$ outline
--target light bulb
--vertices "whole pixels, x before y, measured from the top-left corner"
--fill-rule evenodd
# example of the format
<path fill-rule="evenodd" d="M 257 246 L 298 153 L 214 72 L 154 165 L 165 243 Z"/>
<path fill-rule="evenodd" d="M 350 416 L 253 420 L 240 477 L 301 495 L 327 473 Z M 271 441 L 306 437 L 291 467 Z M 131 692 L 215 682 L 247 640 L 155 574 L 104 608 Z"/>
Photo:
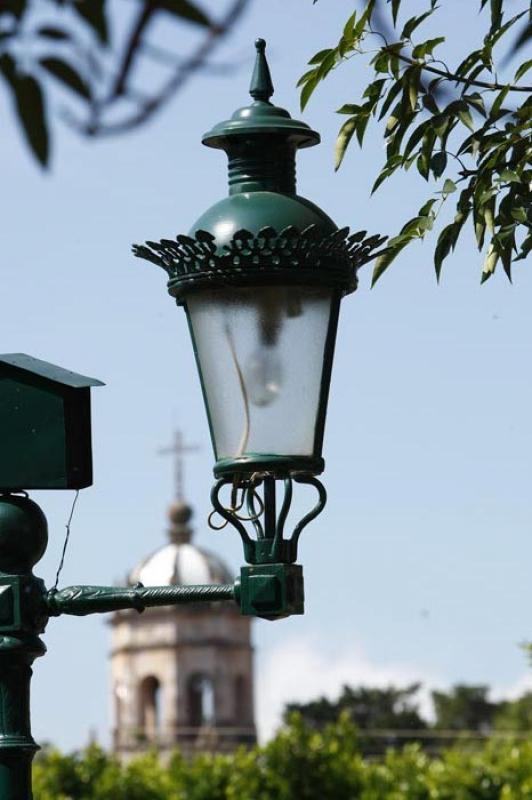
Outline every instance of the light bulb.
<path fill-rule="evenodd" d="M 256 406 L 267 406 L 276 400 L 282 388 L 282 366 L 276 348 L 268 345 L 259 345 L 251 354 L 247 360 L 244 369 L 244 381 L 250 402 Z"/>

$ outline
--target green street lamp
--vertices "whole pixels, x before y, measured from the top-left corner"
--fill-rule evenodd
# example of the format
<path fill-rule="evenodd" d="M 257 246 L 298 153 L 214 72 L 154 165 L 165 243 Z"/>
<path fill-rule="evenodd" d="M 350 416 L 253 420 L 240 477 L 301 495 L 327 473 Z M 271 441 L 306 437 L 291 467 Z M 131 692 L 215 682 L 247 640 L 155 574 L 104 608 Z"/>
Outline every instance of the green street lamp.
<path fill-rule="evenodd" d="M 135 254 L 162 267 L 169 274 L 168 290 L 187 315 L 206 407 L 216 462 L 213 471 L 218 480 L 211 494 L 215 511 L 241 534 L 247 564 L 241 572 L 242 611 L 272 618 L 303 612 L 302 568 L 295 566 L 300 531 L 325 507 L 326 491 L 315 476 L 323 471 L 322 445 L 340 302 L 343 296 L 356 290 L 358 267 L 372 258 L 385 239 L 339 228 L 318 206 L 296 194 L 295 165 L 296 150 L 320 143 L 319 134 L 269 101 L 274 91 L 266 58 L 264 40 L 256 40 L 256 62 L 249 91 L 254 100 L 203 136 L 204 145 L 227 152 L 230 194 L 206 211 L 191 228 L 190 234 L 133 247 Z M 314 485 L 318 492 L 318 504 L 295 528 L 288 539 L 283 533 L 292 498 L 293 481 Z M 276 513 L 276 482 L 283 482 L 284 495 L 278 517 Z M 232 488 L 230 505 L 223 505 L 220 492 L 228 483 Z M 257 535 L 252 539 L 243 523 L 251 522 Z"/>
<path fill-rule="evenodd" d="M 46 550 L 48 535 L 44 512 L 27 496 L 27 489 L 80 489 L 92 484 L 90 389 L 102 383 L 21 353 L 0 356 L 0 800 L 31 800 L 31 761 L 38 747 L 31 736 L 30 711 L 31 664 L 46 651 L 40 638 L 50 618 L 64 614 L 80 616 L 132 608 L 140 612 L 150 606 L 219 601 L 238 603 L 242 613 L 273 619 L 303 612 L 303 568 L 296 563 L 298 540 L 303 529 L 324 507 L 327 494 L 316 476 L 323 471 L 322 445 L 340 299 L 356 288 L 357 267 L 376 256 L 383 238 L 338 229 L 324 211 L 295 193 L 295 150 L 316 144 L 320 135 L 269 102 L 273 91 L 262 40 L 257 40 L 257 59 L 251 85 L 252 103 L 204 136 L 204 144 L 228 152 L 230 195 L 201 216 L 188 236 L 135 247 L 135 254 L 161 265 L 169 275 L 168 291 L 187 312 L 216 458 L 214 472 L 217 480 L 212 492 L 213 514 L 236 528 L 242 538 L 247 565 L 233 585 L 127 587 L 81 586 L 48 589 L 32 570 Z M 312 485 L 318 492 L 318 503 L 284 537 L 295 482 Z M 278 483 L 285 491 L 277 511 Z"/>

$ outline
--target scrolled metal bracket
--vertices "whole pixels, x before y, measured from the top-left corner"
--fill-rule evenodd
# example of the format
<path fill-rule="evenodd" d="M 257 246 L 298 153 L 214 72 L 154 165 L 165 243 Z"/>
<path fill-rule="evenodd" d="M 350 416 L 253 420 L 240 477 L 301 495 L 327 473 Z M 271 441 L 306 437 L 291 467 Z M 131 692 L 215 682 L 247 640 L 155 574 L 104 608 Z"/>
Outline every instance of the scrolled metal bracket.
<path fill-rule="evenodd" d="M 320 514 L 326 504 L 327 496 L 325 487 L 315 476 L 296 472 L 279 479 L 269 473 L 256 473 L 249 478 L 222 477 L 215 484 L 210 495 L 214 511 L 209 520 L 210 526 L 217 530 L 229 523 L 236 529 L 242 540 L 245 558 L 248 564 L 257 565 L 280 563 L 293 565 L 297 560 L 299 538 L 305 527 Z M 289 539 L 284 537 L 284 532 L 293 497 L 293 482 L 314 487 L 318 494 L 318 500 L 314 507 L 296 524 Z M 284 494 L 279 514 L 276 514 L 275 487 L 282 481 L 284 490 Z M 224 505 L 220 496 L 225 486 L 231 486 L 231 507 Z M 261 510 L 256 511 L 257 490 L 263 484 L 264 498 L 261 502 Z M 256 532 L 256 538 L 251 538 L 244 522 L 251 522 Z M 223 525 L 216 525 L 212 520 L 213 514 L 218 514 L 224 521 Z M 249 515 L 243 516 L 240 512 L 245 505 Z M 237 502 L 237 492 L 241 492 L 241 500 Z"/>

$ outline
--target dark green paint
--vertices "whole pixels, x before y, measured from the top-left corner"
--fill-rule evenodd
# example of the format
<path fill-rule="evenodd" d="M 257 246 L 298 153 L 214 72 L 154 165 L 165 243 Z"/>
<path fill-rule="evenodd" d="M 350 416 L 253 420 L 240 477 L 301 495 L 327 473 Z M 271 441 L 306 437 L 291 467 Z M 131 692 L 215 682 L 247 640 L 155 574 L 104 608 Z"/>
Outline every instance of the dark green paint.
<path fill-rule="evenodd" d="M 214 466 L 214 474 L 216 478 L 237 475 L 241 476 L 250 475 L 255 472 L 273 472 L 279 478 L 283 478 L 294 472 L 299 472 L 315 474 L 320 474 L 324 468 L 324 460 L 319 456 L 292 456 L 256 454 L 249 454 L 233 459 L 219 459 Z"/>
<path fill-rule="evenodd" d="M 31 667 L 35 658 L 44 655 L 45 647 L 38 635 L 44 630 L 47 619 L 43 601 L 44 584 L 33 575 L 32 569 L 45 552 L 48 537 L 46 519 L 38 506 L 26 497 L 15 495 L 0 495 L 0 799 L 5 800 L 31 800 L 31 762 L 38 747 L 31 734 L 30 719 L 30 693 Z"/>
<path fill-rule="evenodd" d="M 241 476 L 230 476 L 220 478 L 211 491 L 211 499 L 214 509 L 220 517 L 236 529 L 242 540 L 245 558 L 248 564 L 261 565 L 278 563 L 293 564 L 297 559 L 299 538 L 305 527 L 322 512 L 325 506 L 327 497 L 325 489 L 318 479 L 305 472 L 293 472 L 282 479 L 284 493 L 278 514 L 276 512 L 277 502 L 275 492 L 281 481 L 275 472 L 268 472 L 245 478 Z M 294 482 L 312 486 L 318 492 L 318 500 L 314 506 L 294 527 L 290 537 L 284 538 L 285 526 L 292 502 Z M 227 486 L 239 489 L 243 494 L 243 501 L 240 508 L 246 508 L 245 517 L 238 509 L 225 507 L 220 498 L 221 491 Z M 264 497 L 261 511 L 258 506 L 257 490 L 264 483 Z M 255 539 L 249 535 L 245 522 L 251 522 L 256 533 Z"/>
<path fill-rule="evenodd" d="M 92 462 L 90 424 L 90 387 L 104 385 L 100 382 L 22 354 L 0 355 L 0 440 L 2 444 L 0 451 L 0 490 L 83 488 L 92 484 Z"/>
<path fill-rule="evenodd" d="M 270 72 L 265 55 L 266 42 L 259 38 L 255 44 L 257 54 L 249 90 L 254 102 L 234 112 L 231 119 L 220 123 L 202 137 L 202 142 L 209 147 L 227 150 L 230 142 L 239 139 L 251 138 L 257 134 L 267 134 L 271 137 L 278 137 L 294 148 L 308 147 L 319 143 L 320 135 L 311 129 L 306 123 L 292 119 L 288 111 L 273 105 L 269 101 L 274 92 Z"/>
<path fill-rule="evenodd" d="M 134 587 L 78 586 L 68 587 L 60 591 L 50 591 L 46 597 L 46 604 L 50 615 L 57 616 L 64 614 L 83 616 L 94 613 L 112 612 L 131 608 L 141 612 L 150 607 L 202 602 L 229 601 L 235 599 L 235 588 L 233 584 L 145 587 L 140 584 Z"/>
<path fill-rule="evenodd" d="M 295 564 L 274 563 L 266 565 L 241 567 L 240 588 L 240 602 L 242 614 L 259 617 L 270 620 L 274 620 L 304 613 L 304 587 L 302 566 Z"/>
<path fill-rule="evenodd" d="M 199 217 L 187 236 L 180 235 L 174 240 L 149 241 L 146 246 L 134 246 L 134 253 L 163 267 L 169 274 L 168 292 L 182 305 L 188 294 L 208 287 L 276 284 L 337 286 L 343 295 L 356 289 L 356 271 L 382 241 L 379 237 L 367 237 L 364 231 L 349 235 L 348 228 L 340 231 L 328 215 L 312 202 L 296 194 L 295 157 L 297 149 L 318 144 L 321 137 L 304 123 L 293 119 L 287 111 L 270 103 L 273 87 L 264 52 L 265 42 L 257 39 L 257 58 L 250 89 L 254 102 L 235 111 L 231 119 L 218 124 L 202 138 L 203 144 L 227 152 L 230 196 L 216 203 Z"/>
<path fill-rule="evenodd" d="M 102 381 L 74 372 L 26 354 L 20 353 L 0 354 L 0 364 L 13 367 L 28 374 L 41 377 L 49 381 L 66 387 L 77 388 L 93 387 L 105 385 Z"/>

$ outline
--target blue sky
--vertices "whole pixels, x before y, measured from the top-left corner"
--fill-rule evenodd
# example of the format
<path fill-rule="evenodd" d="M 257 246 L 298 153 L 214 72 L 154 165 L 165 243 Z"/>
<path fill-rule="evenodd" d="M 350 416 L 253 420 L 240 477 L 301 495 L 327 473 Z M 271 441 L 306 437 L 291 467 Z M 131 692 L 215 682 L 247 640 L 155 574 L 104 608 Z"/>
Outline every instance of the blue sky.
<path fill-rule="evenodd" d="M 256 622 L 259 722 L 264 733 L 271 731 L 283 702 L 338 690 L 343 683 L 421 680 L 442 687 L 456 681 L 485 682 L 506 693 L 526 685 L 528 668 L 517 643 L 532 637 L 532 558 L 530 480 L 532 462 L 530 298 L 532 278 L 522 261 L 512 288 L 502 274 L 480 288 L 480 258 L 468 236 L 445 267 L 440 287 L 433 276 L 431 240 L 411 248 L 370 292 L 370 271 L 363 271 L 359 290 L 343 303 L 325 443 L 328 508 L 301 538 L 300 558 L 306 573 L 307 614 L 284 622 Z M 2 268 L 1 351 L 22 351 L 106 381 L 106 387 L 93 391 L 94 487 L 81 493 L 61 583 L 113 583 L 165 539 L 165 512 L 173 493 L 171 461 L 156 454 L 178 426 L 202 449 L 187 464 L 186 491 L 195 508 L 196 541 L 221 553 L 236 570 L 242 561 L 236 534 L 211 532 L 207 527 L 212 454 L 184 316 L 166 294 L 164 272 L 131 257 L 130 243 L 184 233 L 208 206 L 226 194 L 225 155 L 201 146 L 200 135 L 246 102 L 255 37 L 266 37 L 277 102 L 298 116 L 297 80 L 310 56 L 336 40 L 352 2 L 254 2 L 249 14 L 219 52 L 217 58 L 245 63 L 230 77 L 198 76 L 153 122 L 133 134 L 89 143 L 57 124 L 52 169 L 44 175 L 29 157 L 8 113 L 0 114 Z M 370 200 L 369 190 L 383 159 L 382 139 L 370 132 L 365 150 L 352 146 L 339 173 L 333 174 L 333 146 L 340 119 L 333 110 L 345 102 L 355 102 L 366 75 L 357 59 L 337 71 L 316 93 L 302 118 L 322 133 L 322 144 L 298 157 L 298 191 L 323 207 L 338 224 L 390 234 L 428 197 L 431 189 L 413 174 L 397 177 Z M 50 652 L 34 666 L 33 723 L 35 735 L 69 749 L 84 744 L 91 728 L 106 743 L 110 726 L 108 672 L 109 631 L 103 618 L 52 620 L 45 638 Z M 53 583 L 72 497 L 69 493 L 35 493 L 50 523 L 50 547 L 36 573 Z M 468 49 L 478 22 L 476 4 L 447 0 L 431 30 L 453 33 L 452 60 Z M 54 101 L 58 110 L 70 100 L 58 94 Z M 118 5 L 118 23 L 128 6 Z"/>

